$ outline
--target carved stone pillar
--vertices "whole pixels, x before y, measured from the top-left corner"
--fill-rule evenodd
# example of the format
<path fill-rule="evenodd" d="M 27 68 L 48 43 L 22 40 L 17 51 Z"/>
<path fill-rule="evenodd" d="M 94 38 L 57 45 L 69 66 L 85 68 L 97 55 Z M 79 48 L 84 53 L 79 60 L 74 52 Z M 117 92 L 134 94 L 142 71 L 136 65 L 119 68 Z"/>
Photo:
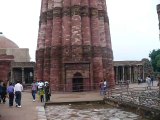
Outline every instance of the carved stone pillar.
<path fill-rule="evenodd" d="M 145 77 L 144 66 L 143 64 L 143 78 L 142 78 L 144 81 Z"/>
<path fill-rule="evenodd" d="M 24 73 L 24 68 L 21 68 L 22 72 L 22 84 L 25 84 Z"/>
<path fill-rule="evenodd" d="M 122 81 L 124 81 L 124 74 L 125 76 L 124 71 L 124 66 L 122 66 L 122 74 L 123 78 L 122 76 Z"/>
<path fill-rule="evenodd" d="M 118 82 L 118 66 L 116 66 L 116 74 L 115 72 L 116 79 L 117 84 Z"/>
<path fill-rule="evenodd" d="M 129 66 L 129 72 L 130 78 L 130 82 L 132 82 L 132 74 L 131 71 L 132 73 L 131 69 L 132 71 L 131 66 Z"/>
<path fill-rule="evenodd" d="M 13 79 L 13 68 L 11 66 L 11 75 L 10 82 L 14 83 L 12 82 L 14 82 Z"/>

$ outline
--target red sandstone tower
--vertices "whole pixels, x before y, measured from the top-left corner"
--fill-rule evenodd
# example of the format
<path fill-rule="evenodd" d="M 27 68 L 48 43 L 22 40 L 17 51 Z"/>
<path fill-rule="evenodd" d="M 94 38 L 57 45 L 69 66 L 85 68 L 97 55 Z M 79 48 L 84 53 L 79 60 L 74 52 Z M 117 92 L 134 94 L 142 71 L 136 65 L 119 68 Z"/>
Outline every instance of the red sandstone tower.
<path fill-rule="evenodd" d="M 36 55 L 36 77 L 37 81 L 42 80 L 49 81 L 51 86 L 52 90 L 65 91 L 79 91 L 90 90 L 98 88 L 98 83 L 102 80 L 106 79 L 111 86 L 115 85 L 114 77 L 113 64 L 113 55 L 111 42 L 109 25 L 109 21 L 107 13 L 107 9 L 105 0 L 42 0 L 39 27 L 38 39 Z"/>

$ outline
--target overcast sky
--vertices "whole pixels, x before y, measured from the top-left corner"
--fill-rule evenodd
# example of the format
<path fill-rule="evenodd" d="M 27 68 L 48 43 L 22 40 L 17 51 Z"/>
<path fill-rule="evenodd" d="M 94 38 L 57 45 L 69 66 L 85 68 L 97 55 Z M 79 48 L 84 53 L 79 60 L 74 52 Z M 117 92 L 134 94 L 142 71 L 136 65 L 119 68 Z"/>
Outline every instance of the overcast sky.
<path fill-rule="evenodd" d="M 159 49 L 160 47 L 159 33 L 158 24 L 158 17 L 156 9 L 156 5 L 160 2 L 160 0 L 106 0 L 108 7 L 108 14 L 110 22 L 110 26 L 112 45 L 114 57 L 114 60 L 140 60 L 143 58 L 148 58 L 149 53 L 154 49 Z M 6 37 L 13 41 L 21 48 L 29 48 L 31 59 L 33 61 L 35 61 L 35 52 L 37 44 L 38 29 L 39 19 L 40 12 L 41 0 L 0 0 L 0 31 L 3 32 Z"/>

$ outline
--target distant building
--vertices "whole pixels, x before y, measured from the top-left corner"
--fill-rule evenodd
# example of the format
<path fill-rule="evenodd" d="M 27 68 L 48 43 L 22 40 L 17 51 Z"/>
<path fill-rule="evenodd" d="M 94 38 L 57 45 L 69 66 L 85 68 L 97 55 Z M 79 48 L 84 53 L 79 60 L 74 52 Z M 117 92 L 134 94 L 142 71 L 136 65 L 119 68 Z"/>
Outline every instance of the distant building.
<path fill-rule="evenodd" d="M 134 83 L 138 82 L 138 79 L 146 80 L 145 79 L 148 75 L 152 76 L 153 74 L 153 70 L 151 64 L 148 59 L 143 59 L 140 61 L 114 61 L 114 76 L 115 74 L 114 78 L 117 85 L 120 82 L 124 82 L 128 80 L 132 83 Z"/>
<path fill-rule="evenodd" d="M 32 82 L 34 78 L 34 69 L 35 63 L 30 61 L 29 49 L 27 48 L 19 48 L 17 44 L 16 44 L 12 41 L 5 37 L 1 31 L 0 33 L 0 70 L 1 74 L 3 71 L 3 75 L 0 75 L 0 80 L 5 82 L 10 81 L 14 83 L 17 81 L 21 81 L 24 84 L 28 84 L 32 83 Z"/>

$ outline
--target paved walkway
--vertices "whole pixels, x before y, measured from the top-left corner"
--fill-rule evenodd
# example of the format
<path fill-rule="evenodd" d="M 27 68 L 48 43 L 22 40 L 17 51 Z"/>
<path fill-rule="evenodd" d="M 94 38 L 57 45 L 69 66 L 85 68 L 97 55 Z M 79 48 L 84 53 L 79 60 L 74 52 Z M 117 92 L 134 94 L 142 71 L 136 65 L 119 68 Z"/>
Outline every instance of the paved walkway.
<path fill-rule="evenodd" d="M 23 92 L 22 101 L 22 107 L 20 108 L 15 107 L 15 102 L 13 107 L 9 107 L 8 102 L 8 98 L 7 101 L 5 104 L 0 104 L 0 116 L 1 114 L 0 120 L 46 120 L 44 108 L 44 103 L 42 103 L 38 100 L 34 102 L 32 100 L 31 93 L 27 92 Z M 57 93 L 52 95 L 51 100 L 53 102 L 58 102 L 75 101 L 88 101 L 97 100 L 101 100 L 104 98 L 101 96 L 99 96 L 99 92 L 85 92 L 81 93 Z"/>
<path fill-rule="evenodd" d="M 8 102 L 8 98 L 6 99 L 7 101 L 5 104 L 2 104 L 1 102 L 0 107 L 0 116 L 1 114 L 0 120 L 37 120 L 37 106 L 43 106 L 43 104 L 39 102 L 33 102 L 32 99 L 31 94 L 27 92 L 23 92 L 22 95 L 23 95 L 22 98 L 22 107 L 20 108 L 15 107 L 15 102 L 13 107 L 9 107 Z"/>
<path fill-rule="evenodd" d="M 0 104 L 0 116 L 1 114 L 0 120 L 46 120 L 44 108 L 44 104 L 37 100 L 38 101 L 34 102 L 33 103 L 31 93 L 27 92 L 23 92 L 22 101 L 22 107 L 20 108 L 15 107 L 15 105 L 11 109 L 8 105 L 8 98 L 7 101 L 5 104 Z M 65 102 L 70 101 L 68 102 L 79 101 L 91 101 L 102 100 L 103 98 L 103 96 L 100 96 L 98 91 L 96 92 L 91 92 L 73 93 L 56 93 L 51 96 L 51 102 Z M 137 84 L 130 84 L 130 87 L 145 87 L 146 85 L 147 84 L 143 83 L 139 85 Z M 154 85 L 156 86 L 156 81 Z"/>

